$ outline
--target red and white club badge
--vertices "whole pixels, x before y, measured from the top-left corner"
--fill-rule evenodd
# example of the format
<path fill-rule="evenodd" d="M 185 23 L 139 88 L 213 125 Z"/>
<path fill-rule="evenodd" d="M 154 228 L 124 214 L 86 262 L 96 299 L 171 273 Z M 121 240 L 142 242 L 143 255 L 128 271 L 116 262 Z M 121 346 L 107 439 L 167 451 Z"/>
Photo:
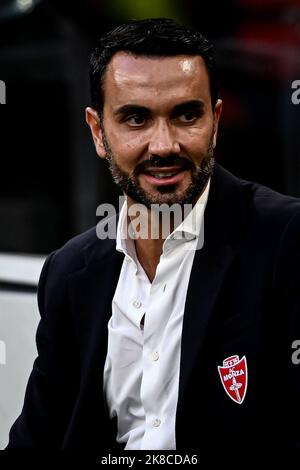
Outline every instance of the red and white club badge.
<path fill-rule="evenodd" d="M 248 380 L 247 363 L 245 355 L 240 360 L 238 355 L 234 355 L 227 358 L 223 361 L 223 366 L 218 366 L 218 370 L 221 380 L 223 386 L 228 396 L 235 402 L 239 404 L 243 403 L 246 393 Z"/>

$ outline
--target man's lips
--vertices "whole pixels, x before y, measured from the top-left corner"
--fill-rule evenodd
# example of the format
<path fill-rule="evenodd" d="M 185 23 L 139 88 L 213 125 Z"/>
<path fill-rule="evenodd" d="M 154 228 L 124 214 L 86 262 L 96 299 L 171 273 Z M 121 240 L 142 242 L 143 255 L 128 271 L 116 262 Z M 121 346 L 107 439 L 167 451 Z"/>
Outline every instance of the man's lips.
<path fill-rule="evenodd" d="M 161 168 L 156 167 L 152 168 L 148 168 L 142 173 L 144 177 L 149 183 L 161 186 L 164 185 L 171 185 L 180 182 L 184 175 L 185 168 L 181 167 L 163 167 Z"/>

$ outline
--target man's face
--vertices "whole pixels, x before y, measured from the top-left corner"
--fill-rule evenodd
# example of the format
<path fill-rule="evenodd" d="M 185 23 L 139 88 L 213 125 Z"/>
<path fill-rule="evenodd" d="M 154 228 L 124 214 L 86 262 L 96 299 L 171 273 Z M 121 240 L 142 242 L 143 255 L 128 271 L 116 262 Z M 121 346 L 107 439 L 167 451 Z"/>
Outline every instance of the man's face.
<path fill-rule="evenodd" d="M 103 158 L 107 158 L 114 180 L 133 202 L 140 202 L 148 207 L 152 204 L 193 203 L 202 192 L 212 171 L 213 161 L 213 149 L 215 145 L 219 118 L 222 104 L 219 100 L 213 113 L 211 105 L 209 78 L 203 59 L 199 56 L 180 56 L 159 58 L 135 56 L 125 52 L 118 52 L 113 57 L 107 68 L 104 83 L 104 107 L 100 124 L 95 112 L 88 107 L 87 119 L 92 131 L 98 155 Z"/>

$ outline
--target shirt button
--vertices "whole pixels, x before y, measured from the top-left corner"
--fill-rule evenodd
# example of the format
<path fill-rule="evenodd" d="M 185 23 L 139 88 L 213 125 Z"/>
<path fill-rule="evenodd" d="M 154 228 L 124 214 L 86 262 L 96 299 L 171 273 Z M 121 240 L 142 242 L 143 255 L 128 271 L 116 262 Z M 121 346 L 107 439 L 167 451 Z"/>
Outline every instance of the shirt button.
<path fill-rule="evenodd" d="M 157 418 L 157 419 L 154 420 L 153 425 L 155 427 L 159 427 L 161 423 L 161 420 Z"/>
<path fill-rule="evenodd" d="M 152 353 L 152 357 L 153 361 L 157 361 L 159 359 L 160 355 L 158 351 L 156 351 Z"/>
<path fill-rule="evenodd" d="M 142 304 L 139 300 L 134 300 L 132 304 L 135 308 L 140 308 Z"/>

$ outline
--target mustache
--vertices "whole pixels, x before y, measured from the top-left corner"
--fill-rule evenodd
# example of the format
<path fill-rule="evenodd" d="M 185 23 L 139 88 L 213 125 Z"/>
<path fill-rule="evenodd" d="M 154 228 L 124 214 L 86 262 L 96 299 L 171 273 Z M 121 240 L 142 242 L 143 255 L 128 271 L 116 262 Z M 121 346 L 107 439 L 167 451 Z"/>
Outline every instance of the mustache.
<path fill-rule="evenodd" d="M 159 168 L 165 167 L 164 168 L 177 166 L 183 169 L 189 169 L 193 167 L 193 162 L 192 162 L 184 156 L 171 154 L 171 155 L 164 157 L 160 157 L 155 155 L 151 155 L 148 159 L 142 162 L 135 168 L 134 173 L 136 175 L 143 173 L 149 169 L 154 167 Z"/>

